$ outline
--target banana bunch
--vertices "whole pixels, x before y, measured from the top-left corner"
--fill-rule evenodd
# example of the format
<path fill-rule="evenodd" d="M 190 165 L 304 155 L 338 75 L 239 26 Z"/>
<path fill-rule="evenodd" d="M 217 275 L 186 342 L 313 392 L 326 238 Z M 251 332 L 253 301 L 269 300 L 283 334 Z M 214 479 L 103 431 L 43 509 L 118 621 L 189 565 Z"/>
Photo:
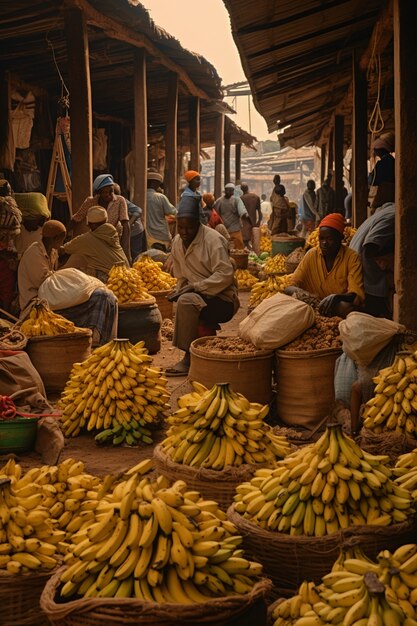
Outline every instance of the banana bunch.
<path fill-rule="evenodd" d="M 269 407 L 249 402 L 243 395 L 233 392 L 227 384 L 215 384 L 212 389 L 197 391 L 184 397 L 177 402 L 181 408 L 166 420 L 170 427 L 162 444 L 168 456 L 175 462 L 190 466 L 221 470 L 228 466 L 239 466 L 244 463 L 254 464 L 261 463 L 274 464 L 277 457 L 283 458 L 291 450 L 285 438 L 274 434 L 271 428 L 263 421 L 269 412 Z"/>
<path fill-rule="evenodd" d="M 395 483 L 401 487 L 410 491 L 412 496 L 413 500 L 417 500 L 417 449 L 416 449 L 399 457 L 393 469 L 393 474 L 396 476 Z"/>
<path fill-rule="evenodd" d="M 374 456 L 361 450 L 353 440 L 343 434 L 340 425 L 331 425 L 315 444 L 298 450 L 277 463 L 275 469 L 259 469 L 251 481 L 238 486 L 234 509 L 254 523 L 265 529 L 293 535 L 322 536 L 356 525 L 386 525 L 407 521 L 413 513 L 410 491 L 396 484 L 391 478 L 392 472 L 386 464 L 390 458 L 386 456 Z"/>
<path fill-rule="evenodd" d="M 141 280 L 145 288 L 148 292 L 166 290 L 172 289 L 176 284 L 177 280 L 162 269 L 163 263 L 155 261 L 146 255 L 142 255 L 133 265 L 134 270 L 138 273 Z"/>
<path fill-rule="evenodd" d="M 84 429 L 88 431 L 97 430 L 96 442 L 135 445 L 139 442 L 152 443 L 151 432 L 146 426 L 154 423 L 163 411 L 170 407 L 166 403 L 169 398 L 166 388 L 167 379 L 162 377 L 161 369 L 149 367 L 152 360 L 142 342 L 133 345 L 126 339 L 116 339 L 94 350 L 89 358 L 83 362 L 74 364 L 67 384 L 61 396 L 59 406 L 62 410 L 61 425 L 65 437 L 75 437 Z"/>
<path fill-rule="evenodd" d="M 388 550 L 384 550 L 378 554 L 377 559 L 382 572 L 379 576 L 379 580 L 386 585 L 386 590 L 385 594 L 386 598 L 393 607 L 398 612 L 398 607 L 402 610 L 406 617 L 410 620 L 410 624 L 417 624 L 417 544 L 407 544 L 398 548 L 391 554 Z"/>
<path fill-rule="evenodd" d="M 274 256 L 267 259 L 263 266 L 263 271 L 267 274 L 284 274 L 286 271 L 285 267 L 286 255 L 278 254 Z"/>
<path fill-rule="evenodd" d="M 83 332 L 86 330 L 77 327 L 71 322 L 65 318 L 51 311 L 45 301 L 41 301 L 33 305 L 27 319 L 23 321 L 19 328 L 27 337 L 44 336 L 52 336 L 61 334 L 65 334 L 77 332 Z"/>
<path fill-rule="evenodd" d="M 6 570 L 11 574 L 27 573 L 36 570 L 52 569 L 57 565 L 56 550 L 56 544 L 64 538 L 65 534 L 55 529 L 54 525 L 50 518 L 50 513 L 45 504 L 44 494 L 40 492 L 36 484 L 32 483 L 30 474 L 23 475 L 21 467 L 11 458 L 0 471 L 0 570 Z"/>
<path fill-rule="evenodd" d="M 261 253 L 266 252 L 271 253 L 272 251 L 272 242 L 270 236 L 268 235 L 261 234 L 260 241 L 260 251 Z"/>
<path fill-rule="evenodd" d="M 245 288 L 250 288 L 258 282 L 257 278 L 247 270 L 241 269 L 237 269 L 235 272 L 235 277 L 238 282 L 238 286 L 240 289 Z"/>
<path fill-rule="evenodd" d="M 145 460 L 127 473 L 124 479 L 113 488 L 112 492 L 102 496 L 95 512 L 95 521 L 73 535 L 71 548 L 64 559 L 68 567 L 62 574 L 60 596 L 64 599 L 75 597 L 136 598 L 153 602 L 171 602 L 187 604 L 205 602 L 211 598 L 247 593 L 251 590 L 262 570 L 262 566 L 243 557 L 242 538 L 236 535 L 236 529 L 214 501 L 203 500 L 198 492 L 189 490 L 185 482 L 177 481 L 171 485 L 163 475 L 154 480 L 143 474 L 152 468 L 152 461 Z"/>
<path fill-rule="evenodd" d="M 313 230 L 308 236 L 305 243 L 305 249 L 307 249 L 319 246 L 319 227 Z M 342 244 L 349 245 L 351 240 L 358 229 L 351 227 L 347 226 L 344 230 L 344 236 Z"/>
<path fill-rule="evenodd" d="M 306 616 L 317 617 L 313 607 L 321 601 L 319 594 L 319 590 L 313 582 L 303 581 L 298 590 L 298 593 L 292 597 L 282 601 L 275 607 L 272 613 L 273 626 L 290 626 L 295 623 L 298 619 Z"/>
<path fill-rule="evenodd" d="M 291 283 L 292 274 L 282 275 L 270 274 L 265 281 L 257 282 L 252 288 L 249 303 L 249 307 L 254 308 L 264 300 L 278 293 L 282 293 L 286 287 L 290 285 Z"/>
<path fill-rule="evenodd" d="M 417 434 L 417 362 L 416 353 L 404 356 L 397 355 L 392 366 L 382 369 L 373 380 L 376 386 L 374 391 L 375 395 L 364 406 L 363 414 L 364 426 L 376 433 L 380 433 L 386 430 L 394 430 L 411 434 Z"/>
<path fill-rule="evenodd" d="M 110 271 L 107 283 L 107 287 L 112 291 L 117 298 L 119 303 L 137 302 L 149 299 L 152 297 L 147 291 L 137 271 L 133 269 L 130 269 L 123 265 L 114 265 Z"/>

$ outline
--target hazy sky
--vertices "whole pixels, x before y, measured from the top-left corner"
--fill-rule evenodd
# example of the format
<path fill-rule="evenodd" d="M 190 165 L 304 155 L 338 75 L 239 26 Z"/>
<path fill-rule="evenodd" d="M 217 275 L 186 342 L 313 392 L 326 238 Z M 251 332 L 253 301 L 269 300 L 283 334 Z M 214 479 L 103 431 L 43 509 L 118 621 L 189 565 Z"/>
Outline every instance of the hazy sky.
<path fill-rule="evenodd" d="M 222 0 L 140 0 L 148 10 L 153 21 L 179 40 L 183 47 L 202 55 L 214 65 L 224 85 L 246 80 L 241 64 L 239 55 L 231 33 L 230 19 Z M 263 118 L 258 114 L 251 100 L 250 112 L 251 124 L 251 132 L 260 140 L 269 138 L 276 139 L 276 133 L 268 135 L 266 124 Z M 238 97 L 235 107 L 237 114 L 230 117 L 245 130 L 249 131 L 249 123 L 248 100 L 247 96 Z"/>

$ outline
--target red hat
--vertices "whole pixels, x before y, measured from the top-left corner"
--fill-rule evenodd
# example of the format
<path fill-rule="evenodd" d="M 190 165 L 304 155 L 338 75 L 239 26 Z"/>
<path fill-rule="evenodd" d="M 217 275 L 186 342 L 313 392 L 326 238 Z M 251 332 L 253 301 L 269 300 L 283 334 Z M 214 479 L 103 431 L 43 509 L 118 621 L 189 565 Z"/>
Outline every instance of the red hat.
<path fill-rule="evenodd" d="M 191 170 L 190 170 L 186 172 L 185 172 L 184 176 L 187 182 L 189 182 L 195 178 L 200 176 L 199 172 Z"/>
<path fill-rule="evenodd" d="M 343 235 L 346 224 L 345 223 L 345 218 L 339 213 L 331 213 L 323 218 L 320 223 L 319 227 L 327 227 L 336 230 Z"/>

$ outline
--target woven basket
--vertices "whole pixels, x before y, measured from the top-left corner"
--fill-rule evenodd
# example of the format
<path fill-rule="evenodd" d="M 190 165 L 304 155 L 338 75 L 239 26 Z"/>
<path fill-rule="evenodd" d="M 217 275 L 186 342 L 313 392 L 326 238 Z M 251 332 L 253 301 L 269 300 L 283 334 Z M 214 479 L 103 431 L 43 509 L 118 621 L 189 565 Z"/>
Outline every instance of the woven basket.
<path fill-rule="evenodd" d="M 373 431 L 363 427 L 358 438 L 358 443 L 362 449 L 372 454 L 381 454 L 388 455 L 394 464 L 398 457 L 417 448 L 417 440 L 405 433 L 393 431 L 388 431 L 378 434 L 374 433 Z"/>
<path fill-rule="evenodd" d="M 226 511 L 233 501 L 236 487 L 243 482 L 250 480 L 255 472 L 262 465 L 254 466 L 245 464 L 238 467 L 229 466 L 223 470 L 214 470 L 203 468 L 197 468 L 184 465 L 172 461 L 165 451 L 162 445 L 158 445 L 154 450 L 153 456 L 155 468 L 159 474 L 163 475 L 173 482 L 177 480 L 184 480 L 190 489 L 199 491 L 204 498 L 218 502 L 220 508 Z"/>
<path fill-rule="evenodd" d="M 323 537 L 291 536 L 286 534 L 265 530 L 247 520 L 237 513 L 232 505 L 228 511 L 228 518 L 236 527 L 244 539 L 243 544 L 249 554 L 263 564 L 266 575 L 271 578 L 276 587 L 295 591 L 305 579 L 319 584 L 323 576 L 330 572 L 339 554 L 341 548 L 355 545 L 361 548 L 367 556 L 375 559 L 377 554 L 383 549 L 393 551 L 401 545 L 415 542 L 416 519 L 386 527 L 380 526 L 353 526 Z"/>
<path fill-rule="evenodd" d="M 155 299 L 163 320 L 166 319 L 171 319 L 172 321 L 173 315 L 173 302 L 167 301 L 167 295 L 171 292 L 170 288 L 169 290 L 154 291 L 150 292 Z"/>
<path fill-rule="evenodd" d="M 148 308 L 152 305 L 156 303 L 156 299 L 152 294 L 152 297 L 147 299 L 135 302 L 133 302 L 119 303 L 118 306 L 119 310 L 139 309 L 144 308 Z"/>
<path fill-rule="evenodd" d="M 204 603 L 183 605 L 171 603 L 162 604 L 127 598 L 96 598 L 80 599 L 61 604 L 55 602 L 56 593 L 59 586 L 60 569 L 46 585 L 41 598 L 41 606 L 53 626 L 177 626 L 182 625 L 195 626 L 199 624 L 207 626 L 266 626 L 267 613 L 265 597 L 271 586 L 270 580 L 264 579 L 257 583 L 249 594 L 240 596 L 236 595 L 223 598 L 215 598 Z M 21 626 L 16 621 L 12 626 Z"/>
<path fill-rule="evenodd" d="M 51 572 L 33 573 L 13 575 L 0 569 L 0 622 L 1 626 L 48 626 L 49 623 L 39 604 L 41 594 L 45 584 L 51 576 Z"/>
<path fill-rule="evenodd" d="M 248 259 L 249 253 L 234 253 L 232 250 L 229 254 L 230 256 L 234 261 L 237 269 L 247 269 L 248 267 Z"/>

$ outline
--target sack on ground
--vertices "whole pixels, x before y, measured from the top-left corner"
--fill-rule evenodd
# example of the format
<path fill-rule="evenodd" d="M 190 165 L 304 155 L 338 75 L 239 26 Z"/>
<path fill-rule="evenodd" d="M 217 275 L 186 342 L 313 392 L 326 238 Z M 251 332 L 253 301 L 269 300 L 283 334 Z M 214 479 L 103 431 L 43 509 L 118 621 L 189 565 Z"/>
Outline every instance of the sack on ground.
<path fill-rule="evenodd" d="M 348 315 L 346 319 L 340 322 L 339 327 L 340 335 L 343 342 L 343 351 L 354 361 L 363 366 L 370 364 L 378 353 L 386 346 L 396 334 L 404 332 L 406 327 L 391 320 L 383 318 L 376 318 L 368 314 L 357 312 L 353 312 Z"/>
<path fill-rule="evenodd" d="M 283 294 L 277 294 L 260 303 L 239 325 L 239 336 L 253 343 L 257 348 L 262 349 L 274 350 L 292 341 L 306 330 L 311 327 L 315 319 L 315 315 L 312 307 L 305 303 Z"/>
<path fill-rule="evenodd" d="M 75 268 L 66 268 L 52 273 L 42 284 L 38 292 L 39 299 L 45 299 L 52 310 L 58 310 L 73 307 L 88 301 L 94 291 L 104 287 L 103 283 L 97 278 L 90 276 Z"/>
<path fill-rule="evenodd" d="M 46 398 L 46 394 L 43 382 L 39 374 L 33 365 L 27 353 L 22 351 L 0 351 L 0 395 L 13 396 L 14 405 L 21 406 L 31 405 L 29 406 L 38 412 L 51 407 Z"/>

